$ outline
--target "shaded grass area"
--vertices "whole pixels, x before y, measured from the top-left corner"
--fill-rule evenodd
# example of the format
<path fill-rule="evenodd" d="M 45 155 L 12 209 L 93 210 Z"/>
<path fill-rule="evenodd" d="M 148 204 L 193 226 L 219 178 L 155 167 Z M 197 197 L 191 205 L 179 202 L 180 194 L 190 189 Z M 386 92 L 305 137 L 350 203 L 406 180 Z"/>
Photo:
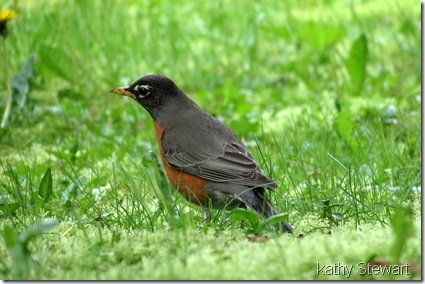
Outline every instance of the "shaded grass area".
<path fill-rule="evenodd" d="M 420 128 L 420 9 L 413 2 L 279 1 L 257 2 L 234 1 L 231 7 L 225 0 L 194 4 L 184 1 L 42 1 L 0 4 L 0 8 L 15 8 L 21 15 L 10 24 L 8 67 L 14 78 L 14 102 L 8 127 L 0 131 L 0 205 L 3 237 L 6 241 L 0 248 L 10 258 L 0 261 L 2 278 L 87 279 L 313 279 L 314 263 L 367 261 L 376 252 L 378 260 L 419 264 L 421 175 Z M 171 189 L 159 164 L 151 122 L 146 112 L 135 103 L 109 94 L 109 89 L 127 84 L 150 72 L 168 75 L 198 104 L 225 122 L 241 136 L 266 173 L 281 184 L 271 198 L 280 212 L 286 213 L 295 230 L 294 236 L 280 236 L 269 226 L 262 226 L 259 219 L 247 213 L 214 212 L 212 224 L 204 225 L 200 208 L 186 202 Z M 46 218 L 55 218 L 60 224 L 50 233 L 37 231 L 27 253 L 23 248 L 20 255 L 30 263 L 31 270 L 22 275 L 10 260 L 15 247 L 24 248 L 17 232 L 25 232 Z M 266 243 L 251 243 L 245 238 L 255 236 L 269 236 Z M 398 255 L 388 247 L 392 240 L 391 235 L 404 253 Z M 413 224 L 416 229 L 412 234 L 404 230 Z M 404 216 L 399 223 L 394 216 Z"/>

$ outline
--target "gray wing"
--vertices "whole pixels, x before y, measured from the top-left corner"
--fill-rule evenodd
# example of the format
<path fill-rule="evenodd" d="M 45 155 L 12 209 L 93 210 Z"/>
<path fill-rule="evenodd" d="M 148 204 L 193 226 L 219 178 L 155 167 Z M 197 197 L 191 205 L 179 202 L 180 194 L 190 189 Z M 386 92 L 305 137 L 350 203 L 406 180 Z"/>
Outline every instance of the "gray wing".
<path fill-rule="evenodd" d="M 173 131 L 166 131 L 163 136 L 162 143 L 165 159 L 168 164 L 179 170 L 205 179 L 210 181 L 236 184 L 248 186 L 259 186 L 273 189 L 277 187 L 276 182 L 266 177 L 262 172 L 259 166 L 251 154 L 236 136 L 232 137 L 234 139 L 225 139 L 202 130 L 198 129 L 195 133 L 202 133 L 193 140 L 187 135 L 174 135 Z M 189 132 L 194 133 L 194 131 Z"/>

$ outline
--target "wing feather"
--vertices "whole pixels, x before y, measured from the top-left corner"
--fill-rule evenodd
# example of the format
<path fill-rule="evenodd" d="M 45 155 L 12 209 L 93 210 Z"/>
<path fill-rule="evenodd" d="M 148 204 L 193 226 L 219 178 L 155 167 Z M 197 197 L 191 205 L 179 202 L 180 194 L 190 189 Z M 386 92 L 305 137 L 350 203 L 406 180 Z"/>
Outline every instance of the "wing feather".
<path fill-rule="evenodd" d="M 215 182 L 225 182 L 249 186 L 259 186 L 273 189 L 277 187 L 276 182 L 266 177 L 253 157 L 239 139 L 235 139 L 231 142 L 208 139 L 203 139 L 201 145 L 193 143 L 187 140 L 180 144 L 175 135 L 168 135 L 164 133 L 162 143 L 165 159 L 168 164 L 179 170 Z"/>

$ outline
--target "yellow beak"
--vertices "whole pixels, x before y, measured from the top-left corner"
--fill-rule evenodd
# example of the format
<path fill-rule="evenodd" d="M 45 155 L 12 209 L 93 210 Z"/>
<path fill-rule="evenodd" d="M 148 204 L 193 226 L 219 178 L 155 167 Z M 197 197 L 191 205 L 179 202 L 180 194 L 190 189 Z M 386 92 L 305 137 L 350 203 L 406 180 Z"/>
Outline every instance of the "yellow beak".
<path fill-rule="evenodd" d="M 111 93 L 117 94 L 118 95 L 132 97 L 130 98 L 136 99 L 136 96 L 132 93 L 128 91 L 128 86 L 123 86 L 125 87 L 114 88 L 116 89 L 111 90 Z"/>

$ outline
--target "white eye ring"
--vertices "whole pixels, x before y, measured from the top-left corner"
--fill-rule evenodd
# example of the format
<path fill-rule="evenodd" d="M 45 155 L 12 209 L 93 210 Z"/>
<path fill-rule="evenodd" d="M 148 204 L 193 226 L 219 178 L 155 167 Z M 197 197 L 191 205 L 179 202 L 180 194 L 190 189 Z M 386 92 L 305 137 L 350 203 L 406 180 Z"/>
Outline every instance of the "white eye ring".
<path fill-rule="evenodd" d="M 136 85 L 133 89 L 139 93 L 138 96 L 139 98 L 143 98 L 149 95 L 150 93 L 150 89 L 152 88 L 148 85 Z M 141 91 L 146 94 L 141 94 L 140 91 Z"/>

